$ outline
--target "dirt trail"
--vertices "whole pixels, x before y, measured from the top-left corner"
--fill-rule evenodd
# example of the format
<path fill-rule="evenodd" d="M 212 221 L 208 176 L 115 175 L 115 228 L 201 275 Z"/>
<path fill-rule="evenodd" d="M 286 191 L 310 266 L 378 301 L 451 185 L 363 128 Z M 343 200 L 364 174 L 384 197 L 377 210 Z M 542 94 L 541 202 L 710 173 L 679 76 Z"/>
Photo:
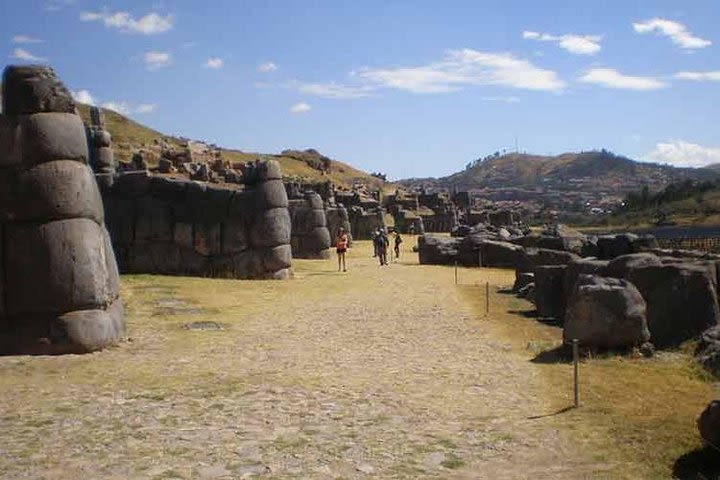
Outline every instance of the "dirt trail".
<path fill-rule="evenodd" d="M 498 323 L 484 318 L 453 283 L 453 268 L 417 265 L 417 257 L 409 253 L 398 263 L 380 269 L 364 243 L 350 253 L 348 273 L 335 273 L 333 261 L 296 261 L 297 279 L 287 282 L 253 282 L 137 276 L 123 278 L 132 340 L 114 349 L 85 356 L 0 358 L 0 475 L 5 478 L 241 478 L 261 475 L 302 478 L 425 477 L 509 479 L 526 478 L 584 478 L 603 469 L 576 449 L 553 424 L 553 417 L 529 419 L 553 412 L 536 365 L 501 333 Z M 478 269 L 461 271 L 462 283 L 509 284 L 513 273 Z M 221 331 L 188 331 L 181 326 L 192 321 L 214 321 L 225 326 Z"/>

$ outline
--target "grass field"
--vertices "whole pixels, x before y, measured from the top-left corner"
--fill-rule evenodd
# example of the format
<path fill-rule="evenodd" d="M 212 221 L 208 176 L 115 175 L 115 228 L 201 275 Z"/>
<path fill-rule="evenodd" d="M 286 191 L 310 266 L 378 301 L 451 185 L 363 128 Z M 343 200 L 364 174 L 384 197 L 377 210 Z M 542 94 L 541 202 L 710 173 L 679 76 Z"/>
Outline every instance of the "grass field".
<path fill-rule="evenodd" d="M 704 405 L 718 393 L 716 385 L 698 370 L 684 351 L 665 353 L 652 358 L 616 357 L 586 359 L 581 366 L 582 407 L 568 411 L 572 396 L 572 367 L 549 354 L 560 343 L 561 331 L 526 316 L 532 305 L 498 291 L 512 283 L 513 272 L 493 269 L 460 269 L 457 287 L 452 267 L 417 265 L 417 255 L 408 252 L 392 266 L 380 268 L 371 257 L 369 242 L 358 242 L 349 255 L 349 273 L 338 273 L 333 259 L 325 261 L 296 260 L 293 281 L 240 281 L 137 275 L 123 277 L 123 297 L 127 306 L 128 340 L 113 348 L 86 356 L 0 357 L 0 477 L 13 479 L 58 478 L 243 478 L 265 475 L 275 478 L 622 478 L 670 478 L 675 460 L 699 447 L 694 421 Z M 217 323 L 222 330 L 190 330 L 184 327 L 197 322 Z M 485 316 L 484 282 L 491 284 L 490 316 Z"/>

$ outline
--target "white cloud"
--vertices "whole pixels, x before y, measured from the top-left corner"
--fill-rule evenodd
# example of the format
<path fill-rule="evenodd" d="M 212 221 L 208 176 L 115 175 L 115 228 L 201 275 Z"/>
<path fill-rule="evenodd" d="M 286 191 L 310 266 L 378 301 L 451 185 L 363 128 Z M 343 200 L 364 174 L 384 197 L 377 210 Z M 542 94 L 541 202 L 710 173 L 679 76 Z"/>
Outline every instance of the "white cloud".
<path fill-rule="evenodd" d="M 33 44 L 42 43 L 44 42 L 40 39 L 33 37 L 25 35 L 17 35 L 12 38 L 12 43 L 19 44 Z"/>
<path fill-rule="evenodd" d="M 657 143 L 654 150 L 644 156 L 644 160 L 668 164 L 676 166 L 691 167 L 701 167 L 716 163 L 720 163 L 720 147 L 710 147 L 692 143 L 682 140 L 677 139 Z"/>
<path fill-rule="evenodd" d="M 545 33 L 541 33 L 532 31 L 523 31 L 523 38 L 532 40 L 552 42 L 569 52 L 580 55 L 593 55 L 601 50 L 601 46 L 599 42 L 602 40 L 602 36 L 596 35 L 586 35 L 566 34 L 558 36 Z"/>
<path fill-rule="evenodd" d="M 674 78 L 682 80 L 697 81 L 720 81 L 720 70 L 716 71 L 700 72 L 691 72 L 687 71 L 683 72 L 679 72 L 674 75 Z"/>
<path fill-rule="evenodd" d="M 13 52 L 12 58 L 20 60 L 36 62 L 42 62 L 46 60 L 46 59 L 35 55 L 28 51 L 22 48 L 16 48 Z"/>
<path fill-rule="evenodd" d="M 141 104 L 135 105 L 127 102 L 109 101 L 110 102 L 105 102 L 100 105 L 102 108 L 112 110 L 125 116 L 133 114 L 147 114 L 155 112 L 157 109 L 157 104 Z"/>
<path fill-rule="evenodd" d="M 614 69 L 604 68 L 594 68 L 585 72 L 585 74 L 579 78 L 580 82 L 595 84 L 609 88 L 639 90 L 654 90 L 664 88 L 668 85 L 657 78 L 650 77 L 634 76 L 625 75 Z"/>
<path fill-rule="evenodd" d="M 669 37 L 673 43 L 684 49 L 698 49 L 710 46 L 713 42 L 693 35 L 684 24 L 677 22 L 661 18 L 655 18 L 641 22 L 633 23 L 634 31 L 640 34 L 652 33 Z"/>
<path fill-rule="evenodd" d="M 143 55 L 143 60 L 148 70 L 155 70 L 166 67 L 172 64 L 172 56 L 169 52 L 149 51 Z"/>
<path fill-rule="evenodd" d="M 100 105 L 102 108 L 112 110 L 123 115 L 127 115 L 131 113 L 131 109 L 128 103 L 124 102 L 119 102 L 112 101 L 108 102 L 105 102 Z"/>
<path fill-rule="evenodd" d="M 257 70 L 260 72 L 265 73 L 277 70 L 277 66 L 274 62 L 268 61 L 258 66 Z"/>
<path fill-rule="evenodd" d="M 44 10 L 50 12 L 58 11 L 67 6 L 75 4 L 75 0 L 51 0 L 46 2 L 44 6 Z"/>
<path fill-rule="evenodd" d="M 223 59 L 222 59 L 218 57 L 209 57 L 204 65 L 206 68 L 217 69 L 223 67 L 224 63 Z"/>
<path fill-rule="evenodd" d="M 304 102 L 299 102 L 292 106 L 289 110 L 291 113 L 296 114 L 300 114 L 308 112 L 311 110 L 311 106 L 308 103 Z"/>
<path fill-rule="evenodd" d="M 301 93 L 315 96 L 323 98 L 336 99 L 348 99 L 366 97 L 370 95 L 374 87 L 367 85 L 350 85 L 331 83 L 308 83 L 293 81 L 288 84 L 289 87 L 297 89 Z"/>
<path fill-rule="evenodd" d="M 107 28 L 114 28 L 124 33 L 134 33 L 147 35 L 163 33 L 173 28 L 174 23 L 174 19 L 172 15 L 162 16 L 153 12 L 137 19 L 133 17 L 127 12 L 110 12 L 106 11 L 102 12 L 93 12 L 83 11 L 80 15 L 80 21 L 93 22 L 97 21 L 102 22 Z"/>
<path fill-rule="evenodd" d="M 157 105 L 155 104 L 139 104 L 134 110 L 136 113 L 141 114 L 146 114 L 155 112 L 157 109 Z"/>
<path fill-rule="evenodd" d="M 497 102 L 508 103 L 516 103 L 520 102 L 520 98 L 513 96 L 502 97 L 504 96 L 490 96 L 488 97 L 483 97 L 482 100 L 485 101 Z"/>
<path fill-rule="evenodd" d="M 394 88 L 419 93 L 436 93 L 457 91 L 467 86 L 490 85 L 500 85 L 512 88 L 559 92 L 567 85 L 554 71 L 540 68 L 525 60 L 519 59 L 508 53 L 496 53 L 479 51 L 471 49 L 450 50 L 441 61 L 414 67 L 381 69 L 367 68 L 357 71 L 357 76 L 376 87 Z"/>
<path fill-rule="evenodd" d="M 91 94 L 88 90 L 81 90 L 77 91 L 70 91 L 74 99 L 79 102 L 90 105 L 95 105 L 95 100 Z"/>

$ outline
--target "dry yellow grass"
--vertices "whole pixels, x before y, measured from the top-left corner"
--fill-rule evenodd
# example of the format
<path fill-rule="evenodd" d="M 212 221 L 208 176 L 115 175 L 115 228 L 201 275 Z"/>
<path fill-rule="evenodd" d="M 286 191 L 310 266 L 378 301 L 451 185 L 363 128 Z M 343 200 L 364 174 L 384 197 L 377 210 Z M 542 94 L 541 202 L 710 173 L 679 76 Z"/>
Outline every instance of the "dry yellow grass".
<path fill-rule="evenodd" d="M 461 286 L 454 286 L 452 267 L 417 266 L 417 256 L 407 252 L 399 262 L 381 269 L 370 256 L 369 242 L 358 242 L 349 254 L 348 274 L 337 273 L 335 261 L 295 260 L 296 278 L 287 282 L 221 280 L 137 275 L 122 277 L 130 340 L 109 350 L 83 356 L 0 358 L 0 475 L 4 478 L 230 478 L 267 474 L 275 478 L 358 478 L 373 475 L 384 478 L 658 478 L 668 475 L 674 458 L 697 446 L 692 419 L 714 392 L 680 353 L 649 360 L 592 359 L 583 364 L 583 408 L 547 417 L 570 403 L 571 368 L 566 364 L 537 364 L 529 360 L 558 343 L 559 331 L 509 311 L 527 310 L 528 303 L 494 291 L 512 281 L 512 272 L 486 269 L 459 269 Z M 204 321 L 222 323 L 224 331 L 188 331 L 182 325 Z M 490 317 L 484 316 L 483 282 L 493 285 Z M 641 454 L 646 438 L 656 451 Z"/>

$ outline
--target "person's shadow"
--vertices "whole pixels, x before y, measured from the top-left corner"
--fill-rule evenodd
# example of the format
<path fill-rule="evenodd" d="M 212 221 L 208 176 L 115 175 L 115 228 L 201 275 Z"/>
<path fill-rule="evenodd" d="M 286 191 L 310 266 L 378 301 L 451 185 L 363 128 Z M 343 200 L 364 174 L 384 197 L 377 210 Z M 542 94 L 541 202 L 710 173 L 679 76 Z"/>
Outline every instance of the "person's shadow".
<path fill-rule="evenodd" d="M 673 478 L 680 480 L 715 480 L 720 479 L 720 452 L 714 449 L 709 446 L 705 446 L 686 453 L 677 459 L 673 467 Z"/>

